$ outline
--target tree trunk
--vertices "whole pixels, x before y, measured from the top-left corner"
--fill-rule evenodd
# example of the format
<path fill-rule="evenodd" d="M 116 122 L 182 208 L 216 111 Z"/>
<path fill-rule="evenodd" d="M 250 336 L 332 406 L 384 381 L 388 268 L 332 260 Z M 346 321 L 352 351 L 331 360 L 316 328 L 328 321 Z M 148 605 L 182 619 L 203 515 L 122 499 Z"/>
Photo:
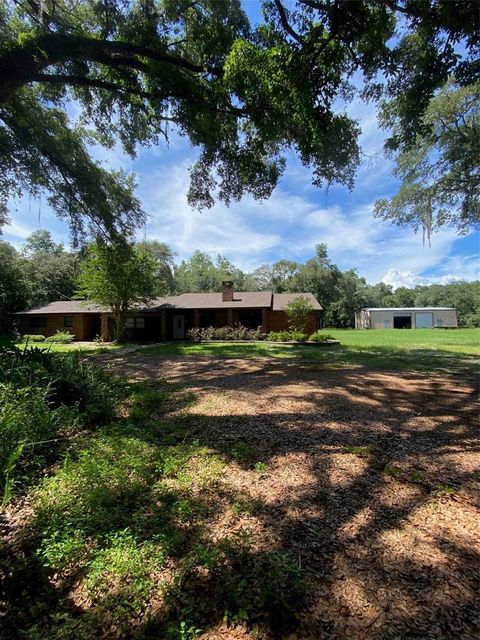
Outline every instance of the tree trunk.
<path fill-rule="evenodd" d="M 115 338 L 116 342 L 122 342 L 124 334 L 126 314 L 125 310 L 119 309 L 114 309 L 115 331 Z"/>

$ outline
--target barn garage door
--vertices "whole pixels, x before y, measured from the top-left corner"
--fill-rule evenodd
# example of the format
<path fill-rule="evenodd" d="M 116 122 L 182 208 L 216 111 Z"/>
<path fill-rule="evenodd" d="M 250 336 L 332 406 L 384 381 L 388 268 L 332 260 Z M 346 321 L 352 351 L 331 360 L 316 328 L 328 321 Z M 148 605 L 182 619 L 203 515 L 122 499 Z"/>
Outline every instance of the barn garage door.
<path fill-rule="evenodd" d="M 433 313 L 416 313 L 415 324 L 416 328 L 433 328 Z"/>

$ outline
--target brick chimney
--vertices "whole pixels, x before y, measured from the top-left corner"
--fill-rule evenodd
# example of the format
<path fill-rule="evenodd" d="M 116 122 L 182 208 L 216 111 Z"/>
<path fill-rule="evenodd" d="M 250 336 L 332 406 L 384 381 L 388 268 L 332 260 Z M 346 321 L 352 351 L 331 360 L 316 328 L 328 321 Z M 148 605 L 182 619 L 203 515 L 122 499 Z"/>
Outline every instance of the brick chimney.
<path fill-rule="evenodd" d="M 233 281 L 223 281 L 222 284 L 222 302 L 229 302 L 233 301 L 234 297 L 233 285 Z"/>

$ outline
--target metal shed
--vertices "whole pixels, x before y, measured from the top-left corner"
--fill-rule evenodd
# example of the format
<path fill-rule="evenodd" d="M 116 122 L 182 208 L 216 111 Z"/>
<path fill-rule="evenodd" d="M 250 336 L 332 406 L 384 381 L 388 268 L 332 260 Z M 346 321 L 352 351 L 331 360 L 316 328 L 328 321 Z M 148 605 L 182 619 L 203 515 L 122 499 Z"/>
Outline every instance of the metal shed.
<path fill-rule="evenodd" d="M 401 307 L 395 308 L 364 308 L 358 311 L 355 316 L 355 329 L 390 329 L 394 328 L 405 329 L 438 328 L 449 328 L 458 326 L 456 310 L 454 308 L 442 307 Z"/>

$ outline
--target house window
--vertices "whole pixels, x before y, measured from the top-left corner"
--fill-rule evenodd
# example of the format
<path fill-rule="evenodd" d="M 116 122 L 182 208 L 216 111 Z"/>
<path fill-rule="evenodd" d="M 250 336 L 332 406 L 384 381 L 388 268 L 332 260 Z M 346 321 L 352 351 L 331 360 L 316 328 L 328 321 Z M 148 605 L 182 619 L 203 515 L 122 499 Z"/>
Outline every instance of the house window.
<path fill-rule="evenodd" d="M 64 316 L 64 321 L 63 326 L 66 327 L 73 327 L 73 316 Z"/>
<path fill-rule="evenodd" d="M 145 325 L 145 318 L 141 317 L 128 317 L 126 318 L 125 327 L 128 329 L 144 329 Z"/>
<path fill-rule="evenodd" d="M 29 327 L 32 328 L 42 328 L 47 327 L 47 317 L 37 316 L 33 316 L 29 318 Z"/>

